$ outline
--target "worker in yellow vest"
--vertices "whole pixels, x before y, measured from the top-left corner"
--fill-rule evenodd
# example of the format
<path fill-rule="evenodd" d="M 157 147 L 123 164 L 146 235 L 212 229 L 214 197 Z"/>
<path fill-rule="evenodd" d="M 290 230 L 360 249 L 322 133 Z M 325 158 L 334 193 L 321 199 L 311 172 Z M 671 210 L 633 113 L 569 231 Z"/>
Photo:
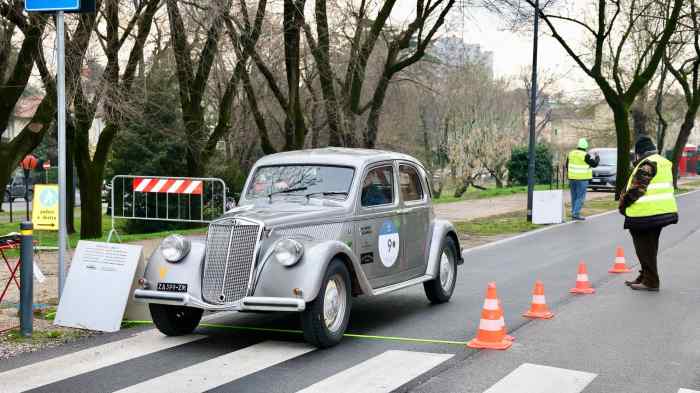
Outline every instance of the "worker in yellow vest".
<path fill-rule="evenodd" d="M 596 154 L 592 157 L 588 152 L 588 143 L 585 138 L 581 138 L 578 142 L 577 149 L 570 152 L 567 157 L 566 165 L 570 187 L 571 195 L 572 220 L 586 220 L 581 215 L 581 210 L 585 201 L 588 184 L 593 176 L 592 168 L 597 167 L 600 161 L 600 157 Z"/>
<path fill-rule="evenodd" d="M 640 275 L 633 281 L 625 281 L 626 285 L 635 290 L 658 291 L 660 286 L 657 264 L 657 258 L 661 231 L 664 227 L 678 222 L 678 209 L 674 193 L 672 163 L 658 153 L 652 140 L 647 136 L 641 136 L 635 145 L 635 166 L 624 192 L 620 199 L 619 211 L 625 216 L 624 228 L 630 231 L 641 267 Z"/>

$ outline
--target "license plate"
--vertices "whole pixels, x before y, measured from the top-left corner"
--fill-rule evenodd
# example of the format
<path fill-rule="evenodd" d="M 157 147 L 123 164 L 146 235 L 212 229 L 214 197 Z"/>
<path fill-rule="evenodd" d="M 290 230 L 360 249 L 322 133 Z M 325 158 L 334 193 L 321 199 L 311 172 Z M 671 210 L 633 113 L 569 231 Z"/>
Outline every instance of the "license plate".
<path fill-rule="evenodd" d="M 157 285 L 157 290 L 159 291 L 174 292 L 187 292 L 188 287 L 187 284 L 179 283 L 171 283 L 159 282 Z"/>
<path fill-rule="evenodd" d="M 602 179 L 592 179 L 592 183 L 601 183 L 603 182 Z"/>

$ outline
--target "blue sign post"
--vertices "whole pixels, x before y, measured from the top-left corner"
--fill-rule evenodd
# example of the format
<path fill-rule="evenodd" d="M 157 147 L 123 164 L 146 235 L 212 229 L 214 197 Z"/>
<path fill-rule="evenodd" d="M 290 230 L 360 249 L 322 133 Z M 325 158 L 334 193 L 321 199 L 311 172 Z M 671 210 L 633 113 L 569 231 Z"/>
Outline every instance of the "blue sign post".
<path fill-rule="evenodd" d="M 67 219 L 66 158 L 67 145 L 66 140 L 66 105 L 65 82 L 65 27 L 64 12 L 81 12 L 81 0 L 25 0 L 25 8 L 27 12 L 56 12 L 56 37 L 57 71 L 56 79 L 57 91 L 57 113 L 59 185 L 59 214 L 58 233 L 59 243 L 58 278 L 58 296 L 60 301 L 66 277 L 65 263 L 67 244 Z"/>
<path fill-rule="evenodd" d="M 25 0 L 25 8 L 27 12 L 45 12 L 68 11 L 76 11 L 80 9 L 81 0 Z"/>

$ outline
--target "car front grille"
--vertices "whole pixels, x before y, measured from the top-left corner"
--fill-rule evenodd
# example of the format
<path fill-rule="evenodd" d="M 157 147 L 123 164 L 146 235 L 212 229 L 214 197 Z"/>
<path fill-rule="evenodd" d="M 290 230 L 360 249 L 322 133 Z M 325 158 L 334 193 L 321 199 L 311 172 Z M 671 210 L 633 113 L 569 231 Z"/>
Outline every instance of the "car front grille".
<path fill-rule="evenodd" d="M 233 303 L 246 296 L 252 270 L 255 263 L 255 253 L 260 234 L 260 225 L 243 219 L 227 218 L 211 223 L 208 230 L 202 288 L 204 300 L 210 303 L 217 304 Z"/>

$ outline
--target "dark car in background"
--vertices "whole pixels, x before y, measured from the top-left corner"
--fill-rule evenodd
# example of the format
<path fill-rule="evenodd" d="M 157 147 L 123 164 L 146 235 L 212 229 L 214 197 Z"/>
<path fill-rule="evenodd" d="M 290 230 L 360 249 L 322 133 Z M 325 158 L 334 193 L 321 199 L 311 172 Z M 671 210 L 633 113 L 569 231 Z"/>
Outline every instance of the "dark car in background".
<path fill-rule="evenodd" d="M 600 159 L 599 165 L 595 168 L 593 168 L 593 177 L 589 183 L 589 188 L 593 190 L 615 190 L 617 169 L 617 148 L 595 148 L 588 151 L 591 156 L 599 155 Z"/>
<path fill-rule="evenodd" d="M 24 176 L 22 175 L 15 174 L 10 180 L 6 187 L 4 198 L 4 202 L 8 202 L 13 201 L 20 198 L 23 199 L 25 198 L 25 189 L 26 189 Z M 29 180 L 29 189 L 27 195 L 27 201 L 31 201 L 33 196 L 33 185 L 34 183 L 32 177 Z"/>

